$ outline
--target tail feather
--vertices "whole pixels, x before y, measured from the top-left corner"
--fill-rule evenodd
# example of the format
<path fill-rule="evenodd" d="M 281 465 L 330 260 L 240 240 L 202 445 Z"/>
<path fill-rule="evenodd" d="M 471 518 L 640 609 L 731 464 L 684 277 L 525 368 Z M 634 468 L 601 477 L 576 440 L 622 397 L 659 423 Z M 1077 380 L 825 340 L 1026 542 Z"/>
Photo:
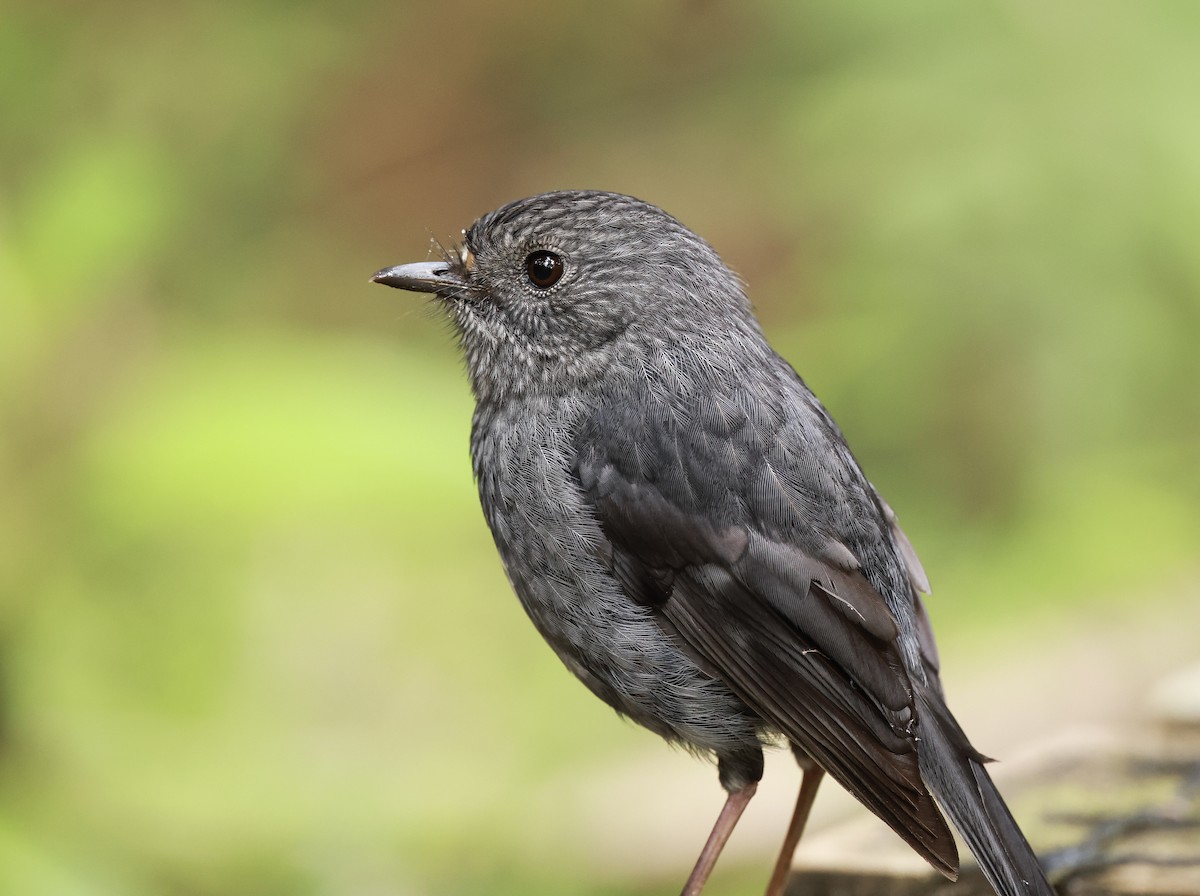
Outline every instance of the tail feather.
<path fill-rule="evenodd" d="M 920 723 L 920 745 L 918 749 L 922 777 L 976 858 L 987 880 L 1000 896 L 1054 896 L 1054 892 L 1030 846 L 1012 816 L 983 765 L 987 759 L 973 749 L 939 695 L 919 685 L 916 693 Z"/>

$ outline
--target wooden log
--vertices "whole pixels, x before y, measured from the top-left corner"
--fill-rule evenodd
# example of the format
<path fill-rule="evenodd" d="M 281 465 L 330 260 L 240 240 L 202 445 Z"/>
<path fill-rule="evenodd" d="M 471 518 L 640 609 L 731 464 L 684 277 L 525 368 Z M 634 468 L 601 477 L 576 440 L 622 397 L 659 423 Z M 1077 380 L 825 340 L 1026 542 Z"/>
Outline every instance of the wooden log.
<path fill-rule="evenodd" d="M 1065 896 L 1200 896 L 1200 668 L 1199 664 L 1158 685 L 1148 699 L 1150 722 L 1120 733 L 1075 732 L 1046 743 L 1014 767 L 994 767 L 997 783 L 1059 892 Z M 989 896 L 992 891 L 965 849 L 959 883 L 951 883 L 935 873 L 875 818 L 863 818 L 824 832 L 803 845 L 788 890 L 789 896 Z"/>

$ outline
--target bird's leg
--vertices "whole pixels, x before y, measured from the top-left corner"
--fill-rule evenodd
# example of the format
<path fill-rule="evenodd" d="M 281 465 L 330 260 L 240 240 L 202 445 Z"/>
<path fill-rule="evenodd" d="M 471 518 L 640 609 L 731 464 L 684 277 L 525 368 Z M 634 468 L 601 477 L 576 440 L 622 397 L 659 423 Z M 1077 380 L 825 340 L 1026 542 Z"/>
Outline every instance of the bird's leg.
<path fill-rule="evenodd" d="M 758 782 L 751 782 L 730 792 L 697 861 L 682 890 L 681 896 L 699 896 L 721 852 L 741 815 L 756 791 Z"/>
<path fill-rule="evenodd" d="M 794 811 L 787 832 L 766 892 L 766 896 L 783 896 L 784 890 L 793 862 L 794 853 L 802 835 L 820 783 L 824 775 L 824 771 L 809 759 L 797 753 L 796 758 L 802 770 L 802 780 Z"/>

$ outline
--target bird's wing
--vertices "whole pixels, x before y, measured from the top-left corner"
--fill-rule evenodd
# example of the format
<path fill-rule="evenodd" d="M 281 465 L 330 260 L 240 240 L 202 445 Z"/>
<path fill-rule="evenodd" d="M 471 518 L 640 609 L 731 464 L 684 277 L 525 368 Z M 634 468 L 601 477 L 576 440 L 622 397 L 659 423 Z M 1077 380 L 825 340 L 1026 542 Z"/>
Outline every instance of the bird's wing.
<path fill-rule="evenodd" d="M 940 870 L 952 877 L 959 865 L 954 841 L 921 777 L 914 735 L 916 707 L 898 617 L 873 583 L 880 554 L 888 556 L 907 589 L 908 608 L 916 597 L 888 538 L 884 514 L 843 443 L 824 429 L 827 416 L 799 418 L 781 395 L 777 411 L 734 395 L 711 395 L 694 416 L 673 407 L 611 403 L 578 434 L 576 475 L 607 537 L 610 568 L 632 598 L 653 608 L 664 625 L 704 667 L 711 670 L 764 719 L 802 749 Z M 911 614 L 905 622 L 915 656 L 919 640 Z"/>

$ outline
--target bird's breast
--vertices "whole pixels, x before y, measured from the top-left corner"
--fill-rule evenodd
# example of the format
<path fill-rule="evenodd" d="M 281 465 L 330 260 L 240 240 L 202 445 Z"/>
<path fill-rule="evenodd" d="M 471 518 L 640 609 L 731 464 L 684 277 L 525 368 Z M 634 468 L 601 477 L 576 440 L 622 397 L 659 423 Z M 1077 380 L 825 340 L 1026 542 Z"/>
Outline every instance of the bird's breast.
<path fill-rule="evenodd" d="M 580 409 L 568 400 L 558 404 L 523 405 L 476 413 L 472 434 L 472 453 L 482 507 L 512 586 L 533 623 L 567 667 L 607 704 L 664 737 L 721 753 L 757 743 L 755 717 L 725 686 L 695 664 L 660 626 L 652 610 L 627 595 L 610 571 L 611 547 L 575 476 L 573 439 Z"/>

